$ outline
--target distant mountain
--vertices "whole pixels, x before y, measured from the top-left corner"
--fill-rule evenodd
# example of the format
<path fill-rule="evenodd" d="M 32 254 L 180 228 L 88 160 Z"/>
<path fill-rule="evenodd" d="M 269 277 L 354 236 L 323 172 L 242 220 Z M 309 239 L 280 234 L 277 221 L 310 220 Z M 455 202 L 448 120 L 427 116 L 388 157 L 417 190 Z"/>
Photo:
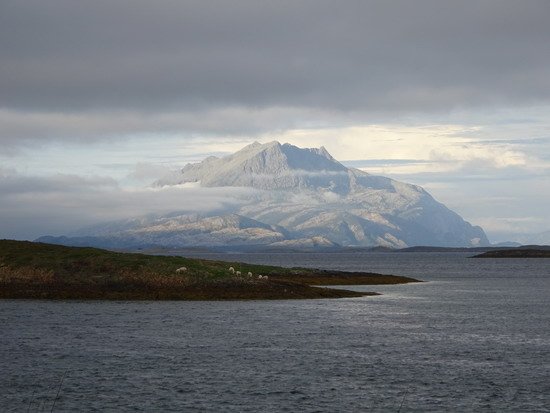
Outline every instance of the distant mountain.
<path fill-rule="evenodd" d="M 500 242 L 492 244 L 492 247 L 520 247 L 522 244 L 518 242 L 510 241 L 503 241 L 505 242 Z"/>
<path fill-rule="evenodd" d="M 484 230 L 471 225 L 454 212 L 435 200 L 421 187 L 366 173 L 360 170 L 346 167 L 332 157 L 325 148 L 307 149 L 277 142 L 262 144 L 256 142 L 231 155 L 222 158 L 210 157 L 199 163 L 189 164 L 154 183 L 158 187 L 178 185 L 208 187 L 247 187 L 256 189 L 249 199 L 234 209 L 215 214 L 185 213 L 166 216 L 136 218 L 84 229 L 75 234 L 80 241 L 92 237 L 124 247 L 132 245 L 175 247 L 235 245 L 255 245 L 300 248 L 333 248 L 337 246 L 380 246 L 398 248 L 419 245 L 455 247 L 489 246 Z M 62 243 L 70 243 L 71 239 L 63 238 Z"/>
<path fill-rule="evenodd" d="M 519 237 L 518 241 L 525 245 L 525 244 L 542 245 L 550 245 L 550 231 L 546 231 L 544 232 L 533 234 L 524 234 Z"/>

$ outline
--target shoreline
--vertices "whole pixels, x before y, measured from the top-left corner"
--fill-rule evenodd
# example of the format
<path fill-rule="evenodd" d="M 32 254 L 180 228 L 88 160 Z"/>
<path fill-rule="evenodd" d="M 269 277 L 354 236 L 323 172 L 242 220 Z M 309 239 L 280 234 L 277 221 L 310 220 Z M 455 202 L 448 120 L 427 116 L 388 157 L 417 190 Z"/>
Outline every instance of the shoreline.
<path fill-rule="evenodd" d="M 375 292 L 360 292 L 342 289 L 309 286 L 304 284 L 282 283 L 272 282 L 260 287 L 227 283 L 220 284 L 194 285 L 180 289 L 119 291 L 109 290 L 66 288 L 29 289 L 28 286 L 19 286 L 13 289 L 1 289 L 0 294 L 0 299 L 52 300 L 115 301 L 119 300 L 138 301 L 220 301 L 243 300 L 274 300 L 317 299 L 354 298 L 360 297 L 381 295 Z"/>

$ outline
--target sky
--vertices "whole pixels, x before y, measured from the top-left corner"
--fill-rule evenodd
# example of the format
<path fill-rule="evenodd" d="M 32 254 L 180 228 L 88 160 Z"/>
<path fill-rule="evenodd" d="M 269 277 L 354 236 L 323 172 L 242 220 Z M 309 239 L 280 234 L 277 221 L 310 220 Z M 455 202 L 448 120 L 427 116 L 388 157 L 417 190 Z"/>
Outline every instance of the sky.
<path fill-rule="evenodd" d="M 492 242 L 520 239 L 526 235 L 550 230 L 550 1 L 467 0 L 442 2 L 437 0 L 248 1 L 102 0 L 79 2 L 68 0 L 0 0 L 0 238 L 33 239 L 43 234 L 61 235 L 95 222 L 197 206 L 214 209 L 229 201 L 223 189 L 180 194 L 176 189 L 151 189 L 150 184 L 168 171 L 211 155 L 229 154 L 252 142 L 277 140 L 303 147 L 325 147 L 337 159 L 350 166 L 423 186 L 437 199 L 475 225 L 482 225 Z"/>

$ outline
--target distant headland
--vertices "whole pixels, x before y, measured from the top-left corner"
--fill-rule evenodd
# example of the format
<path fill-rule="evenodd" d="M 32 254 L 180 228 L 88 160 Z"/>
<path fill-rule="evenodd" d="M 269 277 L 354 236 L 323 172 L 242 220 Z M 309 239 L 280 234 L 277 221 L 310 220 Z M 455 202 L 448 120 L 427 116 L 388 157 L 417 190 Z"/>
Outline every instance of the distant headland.
<path fill-rule="evenodd" d="M 475 256 L 472 258 L 550 258 L 550 247 L 540 247 L 536 248 L 530 247 L 524 248 L 515 248 L 507 249 L 491 250 Z"/>

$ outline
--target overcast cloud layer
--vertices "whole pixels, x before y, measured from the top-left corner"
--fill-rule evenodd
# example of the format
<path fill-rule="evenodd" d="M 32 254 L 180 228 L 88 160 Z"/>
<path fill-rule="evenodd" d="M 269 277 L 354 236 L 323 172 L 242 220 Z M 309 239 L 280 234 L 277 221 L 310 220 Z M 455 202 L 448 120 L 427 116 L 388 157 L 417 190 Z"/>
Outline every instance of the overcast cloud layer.
<path fill-rule="evenodd" d="M 90 188 L 96 206 L 110 196 L 112 216 L 120 216 L 126 207 L 123 198 L 133 199 L 126 184 L 146 184 L 157 172 L 214 154 L 229 153 L 256 139 L 263 142 L 276 139 L 302 146 L 325 146 L 338 158 L 368 170 L 425 186 L 439 199 L 476 224 L 482 224 L 501 239 L 520 232 L 550 229 L 550 220 L 543 211 L 550 205 L 550 195 L 545 195 L 550 167 L 550 0 L 482 0 L 460 1 L 419 0 L 371 1 L 180 1 L 98 0 L 83 2 L 68 0 L 2 0 L 0 8 L 0 189 L 10 192 L 1 203 L 0 236 L 18 236 L 17 227 L 27 225 L 31 216 L 40 216 L 38 206 L 20 209 L 16 201 L 48 193 L 53 215 L 55 200 L 70 197 L 84 201 L 85 190 L 63 194 L 50 185 Z M 100 208 L 82 208 L 81 216 L 92 222 L 105 216 Z M 63 222 L 61 211 L 47 222 Z M 30 231 L 22 231 L 18 237 L 29 237 Z"/>
<path fill-rule="evenodd" d="M 550 98 L 550 32 L 548 25 L 550 1 L 485 0 L 446 2 L 436 0 L 398 1 L 286 1 L 268 2 L 246 1 L 139 1 L 5 0 L 0 7 L 0 106 L 7 111 L 61 113 L 138 112 L 146 115 L 183 111 L 214 115 L 227 108 L 291 108 L 326 111 L 359 112 L 372 117 L 377 113 L 421 112 L 485 104 L 528 104 L 548 102 Z M 209 130 L 208 126 L 189 120 L 191 128 Z M 122 126 L 110 125 L 113 133 L 119 133 Z"/>

